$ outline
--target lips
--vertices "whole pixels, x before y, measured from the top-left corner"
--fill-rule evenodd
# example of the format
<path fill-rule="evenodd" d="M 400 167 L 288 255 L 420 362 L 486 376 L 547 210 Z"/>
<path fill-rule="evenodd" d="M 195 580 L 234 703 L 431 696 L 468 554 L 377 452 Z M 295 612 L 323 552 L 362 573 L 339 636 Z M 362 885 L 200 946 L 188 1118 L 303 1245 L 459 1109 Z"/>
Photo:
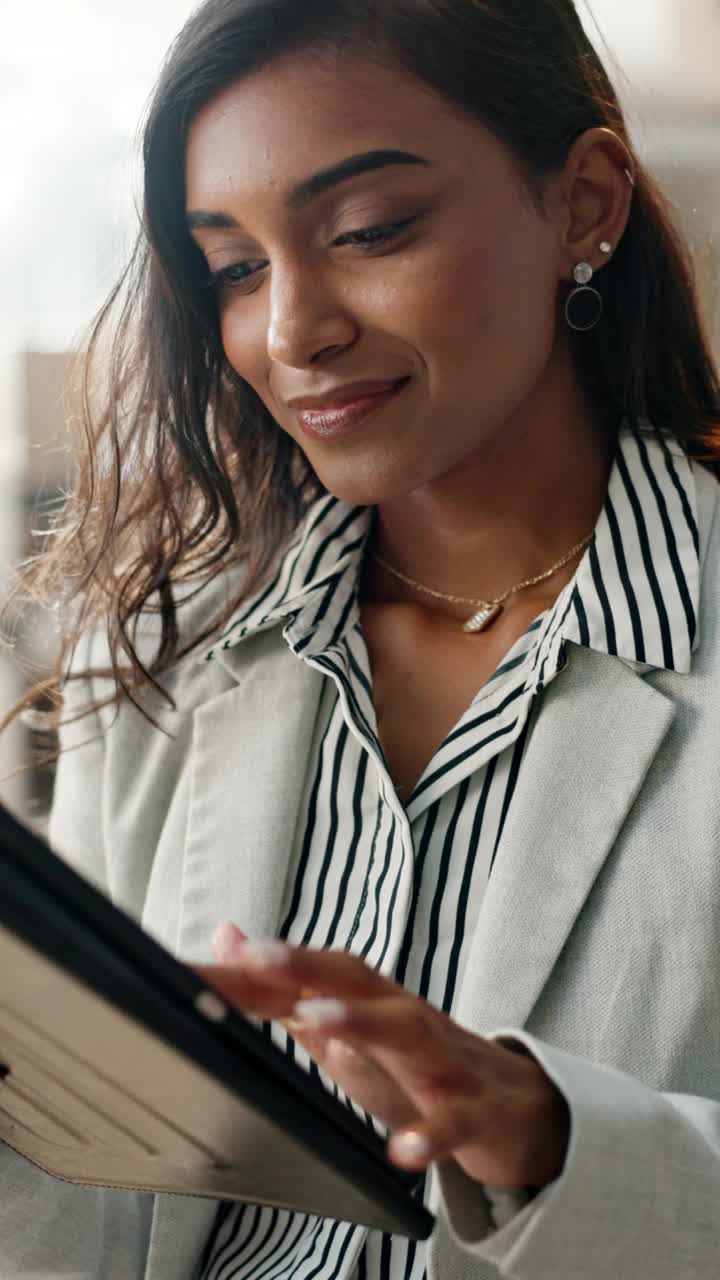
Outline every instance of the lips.
<path fill-rule="evenodd" d="M 411 379 L 405 377 L 394 381 L 357 383 L 339 390 L 323 399 L 313 398 L 293 402 L 300 426 L 307 433 L 316 437 L 328 438 L 343 435 L 375 413 L 401 392 Z"/>
<path fill-rule="evenodd" d="M 406 378 L 356 382 L 331 391 L 323 396 L 311 396 L 294 398 L 287 400 L 288 406 L 298 411 L 317 413 L 332 411 L 363 399 L 388 392 L 407 380 Z"/>

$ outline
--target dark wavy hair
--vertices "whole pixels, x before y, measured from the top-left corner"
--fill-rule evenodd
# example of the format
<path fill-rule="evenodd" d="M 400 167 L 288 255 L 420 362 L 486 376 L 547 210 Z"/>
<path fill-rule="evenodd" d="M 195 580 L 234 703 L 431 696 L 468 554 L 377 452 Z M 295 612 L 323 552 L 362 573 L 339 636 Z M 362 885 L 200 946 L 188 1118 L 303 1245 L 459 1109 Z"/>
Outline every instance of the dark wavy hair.
<path fill-rule="evenodd" d="M 64 600 L 57 665 L 51 677 L 32 688 L 5 718 L 3 728 L 42 697 L 57 710 L 80 635 L 101 628 L 109 645 L 112 696 L 94 707 L 128 698 L 139 706 L 139 690 L 151 683 L 174 704 L 155 677 L 222 627 L 232 613 L 270 575 L 308 505 L 324 488 L 295 442 L 281 430 L 253 391 L 231 371 L 222 349 L 215 298 L 204 286 L 204 262 L 185 225 L 184 156 L 189 127 L 197 111 L 223 88 L 288 52 L 315 47 L 359 52 L 408 71 L 466 109 L 513 151 L 540 211 L 544 178 L 563 167 L 572 142 L 589 127 L 607 126 L 622 138 L 632 158 L 634 192 L 627 230 L 602 275 L 604 323 L 571 337 L 577 372 L 610 432 L 622 418 L 672 432 L 691 455 L 720 472 L 720 383 L 702 324 L 689 257 L 664 197 L 634 151 L 616 92 L 570 0 L 227 0 L 205 0 L 172 44 L 151 100 L 143 134 L 144 192 L 140 230 L 130 262 L 94 323 L 85 353 L 84 438 L 73 489 L 55 523 L 46 549 L 21 565 L 20 592 L 49 604 Z M 241 563 L 235 596 L 185 644 L 178 623 L 178 598 Z M 146 666 L 137 650 L 138 623 L 148 612 L 159 617 L 157 650 Z"/>

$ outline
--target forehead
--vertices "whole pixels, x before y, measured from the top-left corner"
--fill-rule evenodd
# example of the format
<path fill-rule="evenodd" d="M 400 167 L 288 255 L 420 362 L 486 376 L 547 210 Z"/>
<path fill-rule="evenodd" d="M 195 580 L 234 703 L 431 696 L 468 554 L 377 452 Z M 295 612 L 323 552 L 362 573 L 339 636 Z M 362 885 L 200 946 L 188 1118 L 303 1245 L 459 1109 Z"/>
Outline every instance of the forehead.
<path fill-rule="evenodd" d="M 480 123 L 428 85 L 403 70 L 356 56 L 307 52 L 284 56 L 228 87 L 202 108 L 191 125 L 186 153 L 187 206 L 209 208 L 230 197 L 288 190 L 311 173 L 354 153 L 387 148 L 419 152 L 429 158 L 461 153 L 469 165 L 490 142 L 490 134 Z"/>

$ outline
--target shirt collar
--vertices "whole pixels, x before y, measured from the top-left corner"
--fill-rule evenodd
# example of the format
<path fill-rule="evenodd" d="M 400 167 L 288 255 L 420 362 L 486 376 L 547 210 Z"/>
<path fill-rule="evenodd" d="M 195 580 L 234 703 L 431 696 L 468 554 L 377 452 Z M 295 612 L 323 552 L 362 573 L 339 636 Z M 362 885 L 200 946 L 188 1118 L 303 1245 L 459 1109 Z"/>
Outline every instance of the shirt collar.
<path fill-rule="evenodd" d="M 204 652 L 203 659 L 208 661 L 219 651 L 230 649 L 249 636 L 286 621 L 286 634 L 303 649 L 311 639 L 313 650 L 321 648 L 337 625 L 339 607 L 347 598 L 357 579 L 366 539 L 372 525 L 373 507 L 352 505 L 325 493 L 311 504 L 304 516 L 271 581 L 243 602 L 209 650 Z"/>
<path fill-rule="evenodd" d="M 562 629 L 563 638 L 629 661 L 683 673 L 690 671 L 691 654 L 698 644 L 699 568 L 699 545 L 696 496 L 693 466 L 677 442 L 647 428 L 639 431 L 622 428 L 605 503 L 597 523 L 593 543 L 589 546 L 567 595 L 567 610 Z"/>
<path fill-rule="evenodd" d="M 540 685 L 554 675 L 566 640 L 634 662 L 687 673 L 698 638 L 699 558 L 695 488 L 692 466 L 678 444 L 649 429 L 641 433 L 622 427 L 606 499 L 591 542 L 574 577 L 545 616 L 537 634 L 533 667 Z M 309 507 L 271 582 L 243 603 L 201 661 L 236 645 L 248 636 L 285 622 L 285 637 L 298 654 L 318 653 L 337 641 L 350 614 L 365 543 L 371 528 L 374 508 L 350 505 L 325 493 Z"/>

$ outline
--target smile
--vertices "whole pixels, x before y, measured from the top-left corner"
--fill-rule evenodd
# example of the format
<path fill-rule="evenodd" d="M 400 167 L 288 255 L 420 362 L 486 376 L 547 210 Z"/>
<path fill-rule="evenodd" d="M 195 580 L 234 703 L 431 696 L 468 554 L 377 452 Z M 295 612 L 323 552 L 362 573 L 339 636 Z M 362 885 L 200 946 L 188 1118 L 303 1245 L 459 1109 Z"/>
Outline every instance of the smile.
<path fill-rule="evenodd" d="M 364 390 L 359 383 L 357 391 L 350 400 L 339 391 L 335 401 L 330 400 L 312 407 L 296 407 L 297 418 L 303 431 L 312 436 L 326 438 L 344 435 L 394 399 L 409 383 L 410 377 L 404 377 L 393 382 L 376 384 L 375 389 Z M 352 387 L 347 390 L 352 394 Z"/>

